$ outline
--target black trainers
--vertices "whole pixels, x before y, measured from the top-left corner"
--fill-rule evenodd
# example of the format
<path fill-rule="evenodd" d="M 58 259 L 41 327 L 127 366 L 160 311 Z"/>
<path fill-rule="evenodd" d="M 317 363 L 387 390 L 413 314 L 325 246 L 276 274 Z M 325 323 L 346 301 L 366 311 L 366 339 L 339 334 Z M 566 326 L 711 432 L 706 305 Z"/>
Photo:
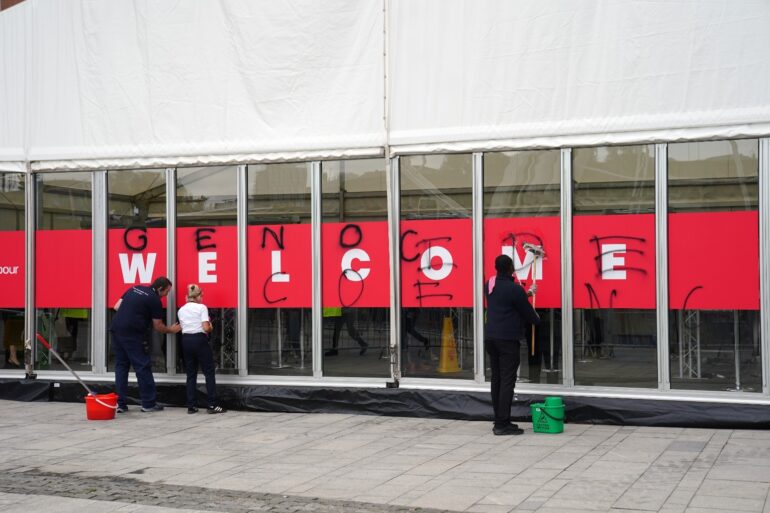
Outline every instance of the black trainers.
<path fill-rule="evenodd" d="M 521 435 L 525 432 L 517 426 L 513 424 L 508 425 L 499 427 L 495 426 L 493 430 L 494 435 L 500 436 L 515 435 Z"/>
<path fill-rule="evenodd" d="M 362 356 L 365 354 L 368 348 L 368 344 L 365 342 L 360 342 L 360 346 L 361 348 L 359 352 L 359 355 Z"/>
<path fill-rule="evenodd" d="M 143 407 L 142 406 L 141 411 L 147 413 L 159 412 L 164 410 L 164 406 L 157 404 L 155 406 L 148 408 Z"/>
<path fill-rule="evenodd" d="M 187 412 L 189 414 L 194 414 L 198 412 L 200 410 L 196 407 L 188 407 Z"/>
<path fill-rule="evenodd" d="M 226 413 L 227 411 L 226 409 L 220 406 L 216 406 L 212 407 L 211 406 L 207 408 L 207 412 L 210 414 L 215 414 Z"/>
<path fill-rule="evenodd" d="M 118 406 L 116 409 L 116 413 L 127 413 L 128 411 L 128 407 L 126 406 Z"/>
<path fill-rule="evenodd" d="M 327 350 L 324 354 L 326 356 L 337 356 L 338 354 L 338 350 L 336 349 L 329 349 L 331 350 Z"/>

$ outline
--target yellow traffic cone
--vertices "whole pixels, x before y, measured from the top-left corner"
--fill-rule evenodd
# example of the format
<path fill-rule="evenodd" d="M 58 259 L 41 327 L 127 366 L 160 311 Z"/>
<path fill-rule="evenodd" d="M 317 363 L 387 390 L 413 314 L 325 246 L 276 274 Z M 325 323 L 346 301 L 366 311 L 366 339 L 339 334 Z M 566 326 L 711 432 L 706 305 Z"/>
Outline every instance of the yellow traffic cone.
<path fill-rule="evenodd" d="M 461 370 L 458 364 L 456 344 L 454 336 L 453 324 L 450 317 L 445 317 L 443 321 L 441 344 L 441 349 L 439 363 L 437 370 L 440 373 L 449 373 L 458 372 Z"/>

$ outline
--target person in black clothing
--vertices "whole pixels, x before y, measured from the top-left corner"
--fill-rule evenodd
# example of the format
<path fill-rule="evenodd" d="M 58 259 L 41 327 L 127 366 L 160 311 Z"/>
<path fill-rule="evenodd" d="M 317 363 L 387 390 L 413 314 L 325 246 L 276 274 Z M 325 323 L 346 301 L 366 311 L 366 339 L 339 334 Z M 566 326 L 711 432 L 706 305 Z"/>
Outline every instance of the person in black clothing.
<path fill-rule="evenodd" d="M 171 281 L 165 277 L 159 277 L 149 286 L 134 286 L 127 290 L 114 306 L 116 313 L 109 329 L 112 334 L 112 346 L 115 353 L 115 386 L 118 397 L 118 413 L 128 412 L 126 399 L 129 366 L 133 366 L 136 374 L 142 404 L 141 412 L 154 412 L 163 410 L 163 406 L 157 404 L 155 383 L 152 373 L 150 355 L 145 351 L 144 342 L 150 327 L 161 333 L 177 333 L 182 330 L 178 322 L 169 327 L 161 320 L 163 316 L 161 298 L 167 296 L 172 286 Z"/>
<path fill-rule="evenodd" d="M 487 302 L 487 317 L 485 327 L 485 348 L 490 357 L 491 371 L 491 393 L 494 412 L 494 422 L 493 431 L 495 435 L 518 435 L 524 433 L 518 426 L 510 422 L 510 413 L 517 372 L 520 362 L 520 342 L 525 338 L 525 328 L 528 323 L 536 325 L 540 323 L 539 317 L 526 296 L 536 293 L 536 288 L 534 284 L 528 293 L 513 279 L 514 265 L 512 259 L 506 255 L 499 255 L 495 261 L 496 276 L 490 279 L 485 285 L 484 291 Z"/>

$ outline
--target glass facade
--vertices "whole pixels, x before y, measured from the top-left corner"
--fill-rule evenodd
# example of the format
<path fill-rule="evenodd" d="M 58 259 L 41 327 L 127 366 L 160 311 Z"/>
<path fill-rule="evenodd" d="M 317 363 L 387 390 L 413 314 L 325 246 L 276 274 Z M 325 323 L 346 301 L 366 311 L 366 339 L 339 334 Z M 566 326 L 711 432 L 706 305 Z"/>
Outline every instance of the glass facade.
<path fill-rule="evenodd" d="M 35 296 L 37 331 L 74 370 L 92 370 L 91 328 L 92 296 L 92 174 L 87 172 L 68 172 L 66 173 L 38 174 L 36 178 L 36 189 L 37 203 L 35 244 L 36 286 Z M 38 341 L 35 366 L 40 369 L 65 370 L 64 366 Z"/>
<path fill-rule="evenodd" d="M 186 291 L 189 284 L 198 284 L 205 295 L 204 302 L 208 308 L 213 330 L 209 336 L 217 373 L 230 374 L 238 372 L 237 315 L 237 175 L 235 166 L 219 167 L 177 168 L 176 195 L 176 266 L 177 274 L 172 293 L 176 292 L 176 304 L 181 307 L 186 301 Z M 177 372 L 183 372 L 183 367 L 180 336 L 177 336 Z"/>
<path fill-rule="evenodd" d="M 108 345 L 112 343 L 109 328 L 115 313 L 113 306 L 126 290 L 137 284 L 149 285 L 157 277 L 166 275 L 166 172 L 162 169 L 112 171 L 107 173 L 107 266 L 107 313 L 106 321 Z M 166 336 L 150 329 L 147 334 L 146 349 L 151 355 L 153 372 L 165 373 L 167 369 L 167 355 Z M 108 346 L 106 356 L 108 371 L 114 371 L 114 355 Z M 164 297 L 164 315 L 166 301 Z"/>
<path fill-rule="evenodd" d="M 573 349 L 575 384 L 626 387 L 658 387 L 655 284 L 655 179 L 654 146 L 583 147 L 573 150 L 572 172 L 573 208 L 572 228 L 574 344 Z"/>
<path fill-rule="evenodd" d="M 485 153 L 483 171 L 484 201 L 484 281 L 488 280 L 494 273 L 494 258 L 500 254 L 508 254 L 514 261 L 516 279 L 528 289 L 535 281 L 538 286 L 535 305 L 541 320 L 540 326 L 526 335 L 527 344 L 521 346 L 519 382 L 548 383 L 560 383 L 562 379 L 561 367 L 562 349 L 561 316 L 560 225 L 561 199 L 560 150 Z M 485 364 L 485 375 L 490 379 L 490 372 Z"/>
<path fill-rule="evenodd" d="M 248 294 L 249 315 L 248 324 L 248 374 L 312 375 L 312 341 L 311 216 L 311 175 L 309 162 L 265 165 L 250 165 L 247 169 L 248 232 L 248 257 L 249 261 Z"/>
<path fill-rule="evenodd" d="M 474 373 L 472 250 L 472 156 L 468 154 L 452 155 L 426 155 L 408 156 L 400 158 L 400 264 L 401 286 L 400 302 L 401 314 L 401 372 L 404 377 L 472 378 Z"/>
<path fill-rule="evenodd" d="M 679 389 L 761 391 L 762 384 L 759 276 L 759 176 L 757 140 L 675 143 L 668 146 L 668 244 L 669 282 L 669 343 L 671 387 Z"/>
<path fill-rule="evenodd" d="M 171 273 L 175 309 L 184 304 L 187 284 L 202 286 L 215 329 L 212 341 L 218 372 L 243 376 L 358 378 L 378 382 L 392 379 L 397 361 L 399 377 L 483 382 L 488 377 L 479 332 L 484 320 L 473 318 L 480 287 L 493 271 L 494 256 L 504 253 L 514 258 L 517 279 L 527 287 L 537 281 L 535 304 L 543 322 L 521 345 L 520 383 L 612 387 L 654 390 L 766 393 L 760 288 L 762 235 L 762 161 L 763 141 L 750 139 L 646 145 L 401 156 L 393 159 L 390 175 L 384 158 L 181 168 L 34 173 L 33 205 L 25 205 L 25 174 L 0 172 L 0 284 L 5 292 L 0 300 L 1 367 L 13 373 L 22 364 L 25 320 L 33 316 L 36 329 L 76 371 L 111 372 L 114 366 L 107 333 L 114 303 L 128 287 Z M 181 351 L 170 351 L 166 341 L 176 339 L 151 333 L 147 342 L 155 373 L 182 374 Z M 35 299 L 25 299 L 25 228 L 33 227 Z M 65 370 L 47 349 L 37 344 L 33 363 L 37 370 Z M 106 310 L 94 282 L 94 269 L 106 271 Z M 95 187 L 106 187 L 106 198 L 98 198 Z M 399 321 L 400 329 L 392 334 L 391 316 Z M 390 353 L 391 337 L 398 342 L 398 352 Z"/>
<path fill-rule="evenodd" d="M 4 248 L 0 254 L 0 288 L 3 292 L 0 296 L 0 339 L 3 345 L 3 350 L 0 354 L 0 368 L 11 370 L 22 370 L 24 362 L 24 331 L 25 297 L 24 293 L 25 255 L 25 175 L 20 173 L 0 173 L 0 247 Z"/>

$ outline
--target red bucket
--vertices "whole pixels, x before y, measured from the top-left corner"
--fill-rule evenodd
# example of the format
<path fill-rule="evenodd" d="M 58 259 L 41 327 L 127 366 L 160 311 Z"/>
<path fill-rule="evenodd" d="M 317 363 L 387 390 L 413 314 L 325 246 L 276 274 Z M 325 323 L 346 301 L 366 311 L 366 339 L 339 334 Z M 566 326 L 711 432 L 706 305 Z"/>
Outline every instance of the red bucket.
<path fill-rule="evenodd" d="M 115 418 L 117 403 L 117 395 L 113 393 L 106 394 L 88 395 L 85 397 L 87 418 L 89 420 L 111 420 Z"/>

